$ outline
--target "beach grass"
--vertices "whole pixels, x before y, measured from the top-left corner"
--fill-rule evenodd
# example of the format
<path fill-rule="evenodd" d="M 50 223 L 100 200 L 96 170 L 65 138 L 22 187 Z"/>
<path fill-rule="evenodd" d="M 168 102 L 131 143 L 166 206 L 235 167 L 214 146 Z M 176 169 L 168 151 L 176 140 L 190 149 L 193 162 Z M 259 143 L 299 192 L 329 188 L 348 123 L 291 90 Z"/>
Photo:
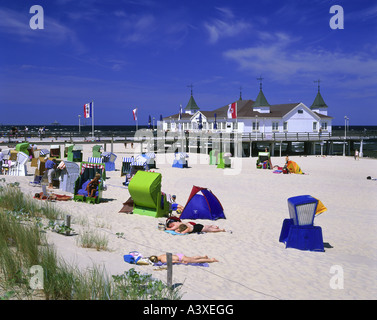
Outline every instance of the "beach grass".
<path fill-rule="evenodd" d="M 107 250 L 108 248 L 108 239 L 106 236 L 99 233 L 95 231 L 87 229 L 87 230 L 82 231 L 84 232 L 79 236 L 77 241 L 79 246 L 83 247 L 84 248 L 94 248 L 98 251 L 103 250 Z"/>
<path fill-rule="evenodd" d="M 170 289 L 162 281 L 152 279 L 151 275 L 142 275 L 132 269 L 124 274 L 109 277 L 105 270 L 96 266 L 87 270 L 81 270 L 77 267 L 68 264 L 59 258 L 55 248 L 47 243 L 46 233 L 38 222 L 41 217 L 51 219 L 59 218 L 64 214 L 47 203 L 33 203 L 33 199 L 24 196 L 18 186 L 13 184 L 8 184 L 0 187 L 0 300 L 17 299 L 35 299 L 58 300 L 116 300 L 131 299 L 135 300 L 144 299 L 180 299 L 179 288 Z M 103 250 L 107 248 L 108 239 L 102 235 L 87 230 L 81 237 L 82 246 Z M 32 266 L 40 266 L 43 271 L 43 289 L 32 289 L 30 283 Z"/>

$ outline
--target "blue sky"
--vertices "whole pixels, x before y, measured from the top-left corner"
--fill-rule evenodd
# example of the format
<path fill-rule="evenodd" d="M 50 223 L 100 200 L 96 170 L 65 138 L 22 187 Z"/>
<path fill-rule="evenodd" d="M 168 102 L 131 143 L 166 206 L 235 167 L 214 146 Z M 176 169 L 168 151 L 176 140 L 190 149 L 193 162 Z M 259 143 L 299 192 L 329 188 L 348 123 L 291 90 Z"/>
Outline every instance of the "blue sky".
<path fill-rule="evenodd" d="M 156 118 L 177 113 L 181 103 L 185 108 L 190 96 L 189 84 L 193 85 L 194 98 L 201 110 L 212 110 L 238 100 L 241 86 L 243 99 L 256 99 L 259 89 L 258 77 L 263 76 L 263 91 L 270 104 L 301 102 L 310 107 L 317 92 L 315 80 L 320 79 L 322 96 L 329 107 L 328 114 L 334 117 L 333 124 L 343 125 L 345 115 L 350 118 L 349 125 L 377 125 L 377 2 L 366 0 L 357 1 L 319 0 L 258 1 L 164 0 L 54 0 L 0 0 L 0 124 L 49 124 L 55 120 L 63 124 L 78 124 L 78 115 L 83 116 L 83 104 L 95 100 L 95 125 L 112 125 L 133 124 L 132 109 L 138 107 L 139 124 L 146 124 L 150 115 Z M 28 24 L 33 15 L 29 11 L 32 5 L 41 5 L 44 11 L 44 29 L 32 30 Z M 344 11 L 344 29 L 331 30 L 329 23 L 332 15 L 329 8 L 334 5 L 341 5 Z"/>

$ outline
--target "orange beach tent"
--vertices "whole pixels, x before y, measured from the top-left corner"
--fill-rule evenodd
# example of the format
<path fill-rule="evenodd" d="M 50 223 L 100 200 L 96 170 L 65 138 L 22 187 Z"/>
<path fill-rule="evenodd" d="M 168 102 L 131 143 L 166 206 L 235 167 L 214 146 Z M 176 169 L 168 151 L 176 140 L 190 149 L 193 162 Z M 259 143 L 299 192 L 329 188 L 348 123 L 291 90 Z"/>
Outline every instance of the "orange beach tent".
<path fill-rule="evenodd" d="M 287 167 L 290 173 L 300 174 L 304 174 L 303 173 L 301 169 L 296 162 L 290 160 L 289 162 L 288 160 Z"/>

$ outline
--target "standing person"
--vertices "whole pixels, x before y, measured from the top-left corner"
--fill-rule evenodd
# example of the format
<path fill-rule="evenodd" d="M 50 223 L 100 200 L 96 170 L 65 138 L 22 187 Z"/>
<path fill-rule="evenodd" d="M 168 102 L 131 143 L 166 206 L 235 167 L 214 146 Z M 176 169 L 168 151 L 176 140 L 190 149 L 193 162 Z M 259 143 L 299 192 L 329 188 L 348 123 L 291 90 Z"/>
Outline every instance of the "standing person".
<path fill-rule="evenodd" d="M 54 160 L 50 160 L 49 161 L 48 156 L 46 156 L 45 161 L 46 159 L 45 168 L 47 171 L 48 182 L 49 184 L 48 188 L 52 189 L 53 187 L 53 182 L 52 184 L 53 176 L 55 174 L 56 166 L 56 162 L 55 164 Z"/>
<path fill-rule="evenodd" d="M 359 160 L 359 153 L 357 148 L 355 151 L 354 159 L 356 160 Z"/>
<path fill-rule="evenodd" d="M 2 167 L 4 155 L 1 148 L 0 149 L 0 176 L 2 173 Z"/>

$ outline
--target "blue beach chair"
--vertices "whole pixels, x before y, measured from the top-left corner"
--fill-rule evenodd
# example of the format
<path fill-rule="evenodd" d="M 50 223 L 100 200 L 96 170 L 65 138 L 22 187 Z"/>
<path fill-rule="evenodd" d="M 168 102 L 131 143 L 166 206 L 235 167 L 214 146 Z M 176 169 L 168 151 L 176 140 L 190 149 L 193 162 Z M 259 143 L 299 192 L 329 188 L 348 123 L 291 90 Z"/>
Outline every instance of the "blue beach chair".
<path fill-rule="evenodd" d="M 181 152 L 179 153 L 175 153 L 175 158 L 173 162 L 172 167 L 183 168 L 188 168 L 188 163 L 187 158 L 190 156 L 186 153 Z"/>
<path fill-rule="evenodd" d="M 317 199 L 309 195 L 303 195 L 294 197 L 288 198 L 288 206 L 290 218 L 288 219 L 284 219 L 279 239 L 279 241 L 286 244 L 286 248 L 295 248 L 301 250 L 317 251 L 324 252 L 323 240 L 321 227 L 313 225 L 318 203 Z"/>

